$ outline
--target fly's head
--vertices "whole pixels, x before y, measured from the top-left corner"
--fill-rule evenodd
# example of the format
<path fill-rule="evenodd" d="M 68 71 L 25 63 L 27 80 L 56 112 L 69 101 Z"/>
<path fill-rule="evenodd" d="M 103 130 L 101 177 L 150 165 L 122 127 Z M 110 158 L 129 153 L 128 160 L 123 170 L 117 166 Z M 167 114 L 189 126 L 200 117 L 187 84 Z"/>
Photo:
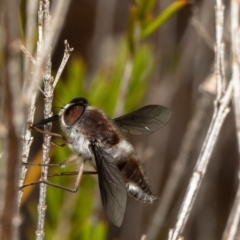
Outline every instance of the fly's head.
<path fill-rule="evenodd" d="M 58 115 L 62 129 L 66 131 L 67 130 L 71 128 L 73 126 L 80 121 L 84 113 L 87 106 L 88 106 L 88 102 L 87 99 L 83 98 L 76 98 L 62 108 Z"/>
<path fill-rule="evenodd" d="M 59 120 L 62 128 L 65 132 L 66 132 L 72 128 L 76 123 L 80 121 L 88 105 L 88 103 L 87 99 L 83 98 L 75 98 L 69 103 L 64 106 L 58 114 L 48 118 L 46 118 L 34 124 L 33 125 L 32 127 L 40 128 L 47 124 Z"/>

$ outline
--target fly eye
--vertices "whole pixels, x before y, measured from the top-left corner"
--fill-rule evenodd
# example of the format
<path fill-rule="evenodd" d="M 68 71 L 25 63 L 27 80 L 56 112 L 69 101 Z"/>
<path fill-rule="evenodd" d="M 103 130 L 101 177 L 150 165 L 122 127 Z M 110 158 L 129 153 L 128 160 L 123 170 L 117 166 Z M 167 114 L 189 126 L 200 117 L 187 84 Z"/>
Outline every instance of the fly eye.
<path fill-rule="evenodd" d="M 71 126 L 72 125 L 80 118 L 84 111 L 84 107 L 80 105 L 74 105 L 70 107 L 65 111 L 64 116 L 64 121 L 67 126 Z"/>

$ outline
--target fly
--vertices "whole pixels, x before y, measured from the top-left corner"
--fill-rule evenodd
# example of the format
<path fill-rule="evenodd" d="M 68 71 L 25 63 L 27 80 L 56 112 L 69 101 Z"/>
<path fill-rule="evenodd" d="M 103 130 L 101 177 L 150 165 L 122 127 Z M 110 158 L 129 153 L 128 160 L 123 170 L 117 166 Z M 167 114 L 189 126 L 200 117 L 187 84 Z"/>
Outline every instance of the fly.
<path fill-rule="evenodd" d="M 121 226 L 124 217 L 127 201 L 127 193 L 135 198 L 144 202 L 151 203 L 157 198 L 151 191 L 137 156 L 132 145 L 123 137 L 121 132 L 125 132 L 136 135 L 153 133 L 164 126 L 169 120 L 171 116 L 171 112 L 168 108 L 158 105 L 148 105 L 130 113 L 114 119 L 110 119 L 102 110 L 89 105 L 87 99 L 83 98 L 75 98 L 69 103 L 65 105 L 57 115 L 40 121 L 32 126 L 38 129 L 48 123 L 59 120 L 61 128 L 66 136 L 69 146 L 76 154 L 60 165 L 62 165 L 70 161 L 75 161 L 81 156 L 84 160 L 84 162 L 88 161 L 96 170 L 98 177 L 102 203 L 105 211 L 111 222 L 117 226 Z M 78 188 L 83 168 L 81 164 L 78 172 L 73 172 L 78 175 L 74 190 L 56 185 L 47 181 L 45 183 L 53 186 L 62 188 L 69 191 L 76 192 Z"/>

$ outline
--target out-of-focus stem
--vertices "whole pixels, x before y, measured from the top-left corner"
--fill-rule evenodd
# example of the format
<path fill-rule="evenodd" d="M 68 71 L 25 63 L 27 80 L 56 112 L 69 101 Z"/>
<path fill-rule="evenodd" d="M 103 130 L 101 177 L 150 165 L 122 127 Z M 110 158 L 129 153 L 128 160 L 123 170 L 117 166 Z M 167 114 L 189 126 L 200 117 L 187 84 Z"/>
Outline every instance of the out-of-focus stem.
<path fill-rule="evenodd" d="M 215 112 L 212 119 L 209 129 L 198 159 L 191 179 L 183 202 L 178 216 L 177 222 L 174 229 L 170 232 L 169 236 L 169 240 L 177 240 L 182 234 L 190 213 L 197 194 L 206 171 L 207 166 L 218 137 L 220 130 L 225 119 L 229 111 L 229 104 L 231 100 L 232 96 L 233 88 L 233 82 L 231 81 L 228 86 L 227 90 L 223 96 L 220 100 L 220 107 L 218 104 L 218 100 L 215 100 Z"/>
<path fill-rule="evenodd" d="M 17 197 L 18 187 L 21 144 L 21 138 L 20 138 L 24 117 L 21 101 L 21 96 L 18 95 L 21 91 L 21 62 L 17 45 L 18 40 L 20 36 L 19 26 L 18 11 L 19 6 L 18 1 L 14 0 L 10 1 L 4 0 L 2 4 L 3 12 L 1 20 L 1 29 L 3 32 L 4 36 L 2 52 L 3 57 L 1 58 L 3 66 L 1 70 L 3 71 L 1 86 L 2 86 L 1 104 L 3 109 L 3 117 L 1 120 L 6 132 L 2 143 L 3 151 L 1 160 L 0 175 L 1 180 L 0 185 L 0 240 L 18 239 L 18 227 L 20 223 L 17 208 Z"/>
<path fill-rule="evenodd" d="M 240 4 L 239 0 L 231 0 L 231 37 L 232 65 L 232 78 L 234 87 L 233 96 L 234 107 L 236 127 L 236 131 L 238 143 L 238 147 L 239 161 L 240 159 L 240 69 L 239 65 L 240 61 L 239 48 L 240 39 L 239 30 L 239 4 Z M 238 189 L 232 209 L 223 236 L 223 240 L 234 240 L 239 237 L 240 225 L 240 170 L 239 168 L 238 181 L 238 185 L 239 183 Z"/>
<path fill-rule="evenodd" d="M 175 228 L 170 231 L 169 236 L 169 240 L 176 240 L 180 238 L 182 234 L 190 213 L 197 194 L 201 185 L 202 180 L 204 176 L 213 150 L 217 140 L 220 130 L 225 119 L 229 111 L 229 104 L 231 100 L 232 96 L 233 88 L 233 82 L 231 80 L 225 93 L 225 84 L 224 61 L 224 52 L 223 33 L 224 11 L 224 6 L 221 0 L 216 0 L 216 35 L 215 58 L 215 75 L 217 83 L 217 94 L 216 99 L 214 105 L 215 106 L 213 115 L 212 120 L 210 125 L 197 162 L 184 199 L 180 210 Z"/>

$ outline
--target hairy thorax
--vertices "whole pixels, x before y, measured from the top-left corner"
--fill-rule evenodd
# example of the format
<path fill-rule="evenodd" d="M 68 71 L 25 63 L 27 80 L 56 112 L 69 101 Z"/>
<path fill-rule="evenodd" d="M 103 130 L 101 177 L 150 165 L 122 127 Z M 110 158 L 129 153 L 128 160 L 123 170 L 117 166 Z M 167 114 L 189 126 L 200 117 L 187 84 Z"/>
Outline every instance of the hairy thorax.
<path fill-rule="evenodd" d="M 90 145 L 92 144 L 96 144 L 112 156 L 117 161 L 124 157 L 128 154 L 133 151 L 132 145 L 127 142 L 120 134 L 112 121 L 102 111 L 94 109 L 89 107 L 85 112 L 85 113 L 81 120 L 69 128 L 66 128 L 62 123 L 61 127 L 67 136 L 69 143 L 70 141 L 69 147 L 77 153 L 82 155 L 86 159 L 93 159 L 93 154 Z"/>

